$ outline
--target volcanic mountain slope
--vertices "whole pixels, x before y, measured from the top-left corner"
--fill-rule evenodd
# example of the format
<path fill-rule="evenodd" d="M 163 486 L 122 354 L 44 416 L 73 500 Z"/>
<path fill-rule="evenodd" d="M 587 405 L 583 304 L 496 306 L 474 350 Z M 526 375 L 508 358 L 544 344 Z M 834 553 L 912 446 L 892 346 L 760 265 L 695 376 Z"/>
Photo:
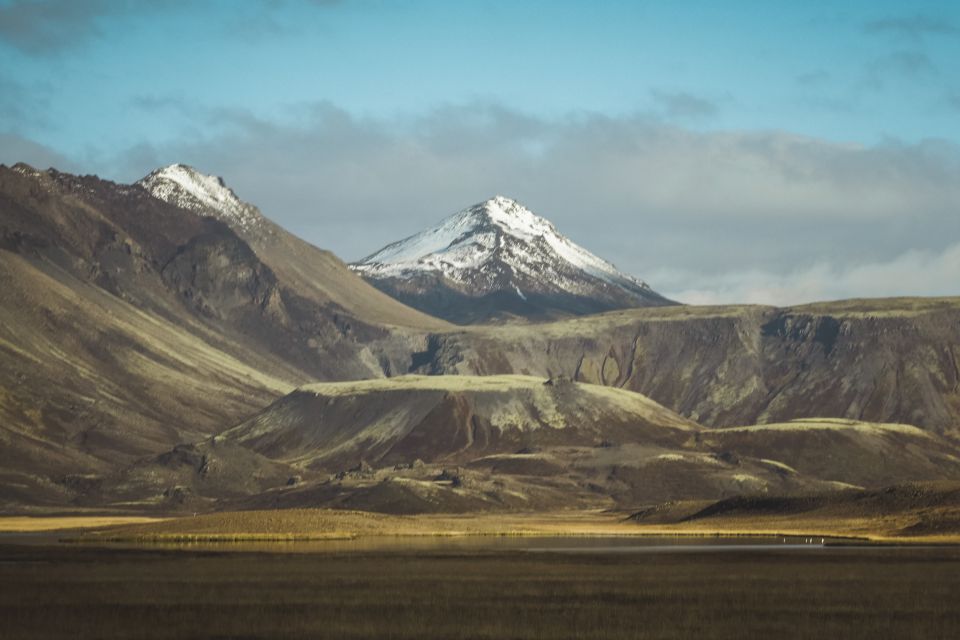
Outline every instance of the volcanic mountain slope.
<path fill-rule="evenodd" d="M 224 420 L 236 420 L 309 376 L 266 351 L 245 344 L 237 332 L 221 332 L 171 289 L 164 270 L 193 237 L 214 239 L 221 230 L 233 235 L 221 224 L 174 210 L 138 189 L 21 166 L 0 168 L 0 277 L 3 293 L 0 328 L 0 428 L 3 482 L 0 501 L 61 502 L 69 498 L 73 476 L 101 472 L 177 442 L 191 440 L 222 427 Z"/>
<path fill-rule="evenodd" d="M 446 323 L 406 306 L 367 284 L 332 253 L 318 248 L 293 235 L 264 216 L 257 207 L 239 199 L 220 177 L 204 174 L 192 167 L 182 164 L 174 164 L 154 171 L 137 183 L 158 199 L 203 216 L 215 218 L 229 225 L 254 251 L 284 285 L 314 302 L 333 308 L 341 308 L 345 313 L 369 323 L 426 329 L 442 329 Z"/>
<path fill-rule="evenodd" d="M 711 427 L 780 422 L 811 416 L 909 424 L 960 439 L 960 298 L 905 298 L 877 300 L 854 300 L 786 308 L 750 306 L 700 307 L 689 306 L 628 310 L 531 326 L 474 327 L 431 335 L 427 350 L 414 356 L 414 373 L 485 375 L 523 373 L 542 376 L 565 375 L 577 380 L 637 391 L 683 415 Z"/>
<path fill-rule="evenodd" d="M 244 352 L 269 353 L 318 379 L 362 378 L 382 374 L 382 367 L 368 347 L 390 337 L 388 329 L 355 316 L 345 309 L 351 297 L 318 299 L 314 291 L 301 291 L 296 284 L 281 279 L 233 229 L 213 216 L 205 216 L 155 198 L 138 185 L 121 185 L 89 176 L 78 177 L 53 171 L 43 173 L 18 164 L 19 169 L 5 170 L 3 224 L 7 248 L 34 261 L 49 261 L 148 312 L 182 320 L 186 328 L 199 322 L 212 326 L 216 333 L 237 336 Z M 327 283 L 346 276 L 357 300 L 368 294 L 396 305 L 342 267 L 335 271 L 316 270 L 315 280 Z"/>
<path fill-rule="evenodd" d="M 198 321 L 189 332 L 177 322 L 146 312 L 50 263 L 34 263 L 20 255 L 0 250 L 0 280 L 4 302 L 0 309 L 0 503 L 67 504 L 86 475 L 99 475 L 148 453 L 161 451 L 178 442 L 190 442 L 221 429 L 224 423 L 241 419 L 305 379 L 306 375 L 268 354 L 247 351 L 233 338 L 216 334 Z"/>
<path fill-rule="evenodd" d="M 615 309 L 676 304 L 655 293 L 646 283 L 619 271 L 611 264 L 597 257 L 560 234 L 552 224 L 509 198 L 497 196 L 451 216 L 432 228 L 390 245 L 350 266 L 371 283 L 404 303 L 436 316 L 462 324 L 517 317 L 539 320 L 573 315 L 589 314 Z"/>
<path fill-rule="evenodd" d="M 0 335 L 0 397 L 3 487 L 0 501 L 64 501 L 86 474 L 99 474 L 149 453 L 158 453 L 179 442 L 190 442 L 233 424 L 306 380 L 362 378 L 381 375 L 388 364 L 393 330 L 356 318 L 333 298 L 319 299 L 278 276 L 227 224 L 151 197 L 144 188 L 17 165 L 0 168 L 0 279 L 3 283 Z M 383 299 L 398 306 L 341 266 L 332 272 L 315 271 L 318 282 L 346 278 L 358 298 Z M 379 340 L 387 345 L 372 352 Z"/>

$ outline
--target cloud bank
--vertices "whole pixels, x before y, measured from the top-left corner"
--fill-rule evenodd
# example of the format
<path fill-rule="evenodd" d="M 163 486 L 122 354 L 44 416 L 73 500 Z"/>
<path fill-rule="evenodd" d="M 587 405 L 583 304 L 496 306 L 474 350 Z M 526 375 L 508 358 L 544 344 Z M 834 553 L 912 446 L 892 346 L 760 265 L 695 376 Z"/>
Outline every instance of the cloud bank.
<path fill-rule="evenodd" d="M 776 273 L 757 270 L 725 273 L 702 277 L 696 288 L 670 291 L 669 296 L 690 304 L 719 304 L 732 302 L 781 305 L 787 305 L 805 302 L 843 299 L 855 297 L 936 296 L 960 294 L 957 277 L 960 272 L 960 242 L 940 252 L 911 250 L 885 261 L 851 265 L 824 262 L 799 270 L 783 273 Z M 662 272 L 662 281 L 692 281 L 690 274 Z"/>
<path fill-rule="evenodd" d="M 100 174 L 131 182 L 158 166 L 181 161 L 224 177 L 239 195 L 297 234 L 349 260 L 357 259 L 498 192 L 515 198 L 553 221 L 564 234 L 664 292 L 688 302 L 759 302 L 783 304 L 842 297 L 959 293 L 948 273 L 956 273 L 956 242 L 960 241 L 960 149 L 936 139 L 908 145 L 892 141 L 873 147 L 841 144 L 774 131 L 723 132 L 695 131 L 647 114 L 613 117 L 584 113 L 553 119 L 535 117 L 494 105 L 448 106 L 425 115 L 382 119 L 359 118 L 324 102 L 291 108 L 285 121 L 267 120 L 239 110 L 205 110 L 159 98 L 141 100 L 140 109 L 165 109 L 182 120 L 183 139 L 163 146 L 137 145 L 119 156 L 100 158 Z"/>

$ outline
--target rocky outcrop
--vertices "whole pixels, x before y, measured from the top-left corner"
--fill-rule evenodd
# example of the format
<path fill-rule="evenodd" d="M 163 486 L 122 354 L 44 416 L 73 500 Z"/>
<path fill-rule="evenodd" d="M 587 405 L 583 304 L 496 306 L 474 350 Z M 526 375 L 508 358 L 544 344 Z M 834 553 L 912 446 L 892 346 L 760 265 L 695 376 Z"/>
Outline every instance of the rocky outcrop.
<path fill-rule="evenodd" d="M 476 377 L 458 376 L 406 376 L 389 379 L 308 385 L 281 399 L 238 426 L 221 434 L 224 439 L 247 447 L 271 459 L 334 471 L 359 458 L 378 466 L 412 465 L 417 459 L 426 462 L 455 462 L 489 455 L 550 446 L 598 446 L 605 442 L 644 442 L 651 446 L 674 448 L 691 439 L 698 426 L 638 394 L 568 381 L 564 384 L 544 384 L 544 380 L 525 376 Z"/>

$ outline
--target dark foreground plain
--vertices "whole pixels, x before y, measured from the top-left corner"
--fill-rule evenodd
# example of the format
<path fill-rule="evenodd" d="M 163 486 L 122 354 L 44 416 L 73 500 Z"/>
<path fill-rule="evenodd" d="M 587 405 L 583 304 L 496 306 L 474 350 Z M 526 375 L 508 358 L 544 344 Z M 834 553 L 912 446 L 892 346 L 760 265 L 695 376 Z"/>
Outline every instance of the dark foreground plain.
<path fill-rule="evenodd" d="M 960 549 L 954 547 L 902 548 L 821 548 L 799 551 L 678 552 L 619 554 L 454 551 L 328 554 L 207 552 L 6 545 L 0 548 L 0 616 L 3 638 L 167 638 L 198 637 L 245 638 L 738 638 L 960 638 Z"/>

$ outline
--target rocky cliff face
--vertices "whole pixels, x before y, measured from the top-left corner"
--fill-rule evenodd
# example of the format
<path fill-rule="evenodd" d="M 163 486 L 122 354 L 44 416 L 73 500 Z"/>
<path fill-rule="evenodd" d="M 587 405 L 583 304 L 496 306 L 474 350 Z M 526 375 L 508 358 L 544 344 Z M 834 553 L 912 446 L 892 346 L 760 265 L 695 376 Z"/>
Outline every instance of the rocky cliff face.
<path fill-rule="evenodd" d="M 637 391 L 707 426 L 742 425 L 819 416 L 914 424 L 947 435 L 960 437 L 960 299 L 906 300 L 852 301 L 786 309 L 759 307 L 689 308 L 634 310 L 528 327 L 481 328 L 432 336 L 425 351 L 414 355 L 414 370 L 430 373 L 568 375 L 575 379 Z"/>

